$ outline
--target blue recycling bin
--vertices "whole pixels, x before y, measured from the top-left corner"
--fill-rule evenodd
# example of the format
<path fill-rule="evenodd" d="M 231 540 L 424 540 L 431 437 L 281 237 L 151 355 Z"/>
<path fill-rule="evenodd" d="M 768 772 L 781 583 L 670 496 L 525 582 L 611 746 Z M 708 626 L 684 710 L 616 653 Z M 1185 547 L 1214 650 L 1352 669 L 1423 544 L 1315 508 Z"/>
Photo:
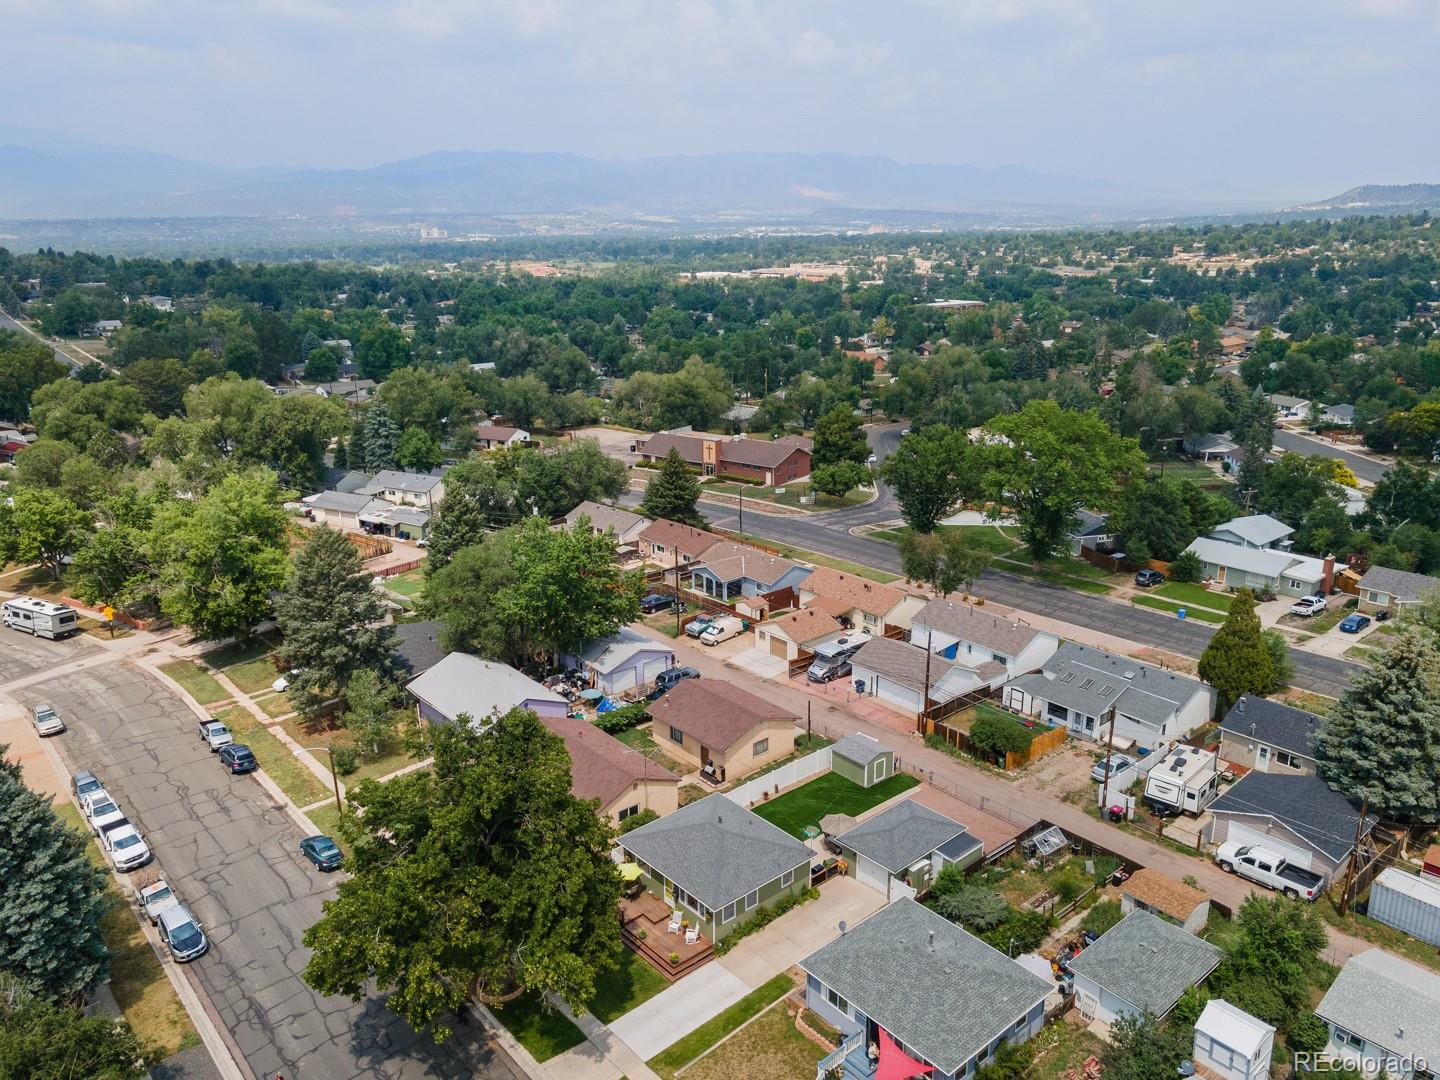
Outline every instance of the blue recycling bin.
<path fill-rule="evenodd" d="M 1186 617 L 1186 610 L 1183 606 L 1177 609 L 1177 618 L 1183 621 Z"/>

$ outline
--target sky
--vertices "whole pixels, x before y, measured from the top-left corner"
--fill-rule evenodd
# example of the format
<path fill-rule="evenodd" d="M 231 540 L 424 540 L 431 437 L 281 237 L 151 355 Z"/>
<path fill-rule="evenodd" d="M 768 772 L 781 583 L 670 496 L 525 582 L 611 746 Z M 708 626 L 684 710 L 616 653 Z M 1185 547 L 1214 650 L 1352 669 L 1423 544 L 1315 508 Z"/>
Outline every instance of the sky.
<path fill-rule="evenodd" d="M 402 0 L 0 0 L 0 86 L 12 120 L 36 129 L 229 165 L 363 167 L 441 149 L 559 151 L 606 158 L 750 150 L 884 154 L 905 162 L 1027 166 L 1053 173 L 1113 180 L 1166 196 L 1278 204 L 1329 196 L 1357 183 L 1440 182 L 1440 142 L 1432 131 L 1440 81 L 1440 3 L 1435 0 L 834 0 Z"/>

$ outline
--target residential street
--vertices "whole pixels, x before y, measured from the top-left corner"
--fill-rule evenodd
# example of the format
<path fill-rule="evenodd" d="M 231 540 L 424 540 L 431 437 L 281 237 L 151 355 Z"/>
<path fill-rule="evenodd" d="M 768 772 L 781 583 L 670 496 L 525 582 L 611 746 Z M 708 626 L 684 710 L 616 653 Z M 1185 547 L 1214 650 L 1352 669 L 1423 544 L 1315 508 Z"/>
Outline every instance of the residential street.
<path fill-rule="evenodd" d="M 1307 456 L 1318 455 L 1342 461 L 1358 478 L 1373 484 L 1383 478 L 1388 471 L 1388 466 L 1371 458 L 1353 453 L 1336 444 L 1317 438 L 1311 438 L 1277 426 L 1273 438 L 1274 445 L 1286 451 Z"/>

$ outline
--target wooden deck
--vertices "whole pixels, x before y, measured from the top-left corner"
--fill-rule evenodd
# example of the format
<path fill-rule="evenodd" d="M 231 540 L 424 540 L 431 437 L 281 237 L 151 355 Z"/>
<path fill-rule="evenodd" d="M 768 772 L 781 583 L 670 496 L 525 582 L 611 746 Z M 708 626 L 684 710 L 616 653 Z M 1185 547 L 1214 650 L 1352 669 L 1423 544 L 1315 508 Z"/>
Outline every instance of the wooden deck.
<path fill-rule="evenodd" d="M 715 956 L 714 946 L 703 934 L 695 944 L 685 944 L 683 931 L 674 935 L 666 931 L 673 910 L 661 899 L 644 890 L 636 900 L 621 899 L 620 914 L 623 942 L 672 983 L 702 966 Z M 679 962 L 673 965 L 670 961 L 671 952 L 679 955 Z M 638 932 L 643 929 L 646 936 L 642 939 Z"/>

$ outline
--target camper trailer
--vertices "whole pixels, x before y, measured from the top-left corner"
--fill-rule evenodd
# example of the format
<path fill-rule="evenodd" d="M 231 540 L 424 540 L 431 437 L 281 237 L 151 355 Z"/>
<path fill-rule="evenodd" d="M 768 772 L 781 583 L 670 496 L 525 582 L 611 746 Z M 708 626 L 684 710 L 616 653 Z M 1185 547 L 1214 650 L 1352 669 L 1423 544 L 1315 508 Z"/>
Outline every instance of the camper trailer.
<path fill-rule="evenodd" d="M 8 627 L 48 639 L 57 640 L 79 631 L 79 623 L 76 611 L 66 605 L 27 596 L 19 596 L 3 603 L 3 622 Z"/>
<path fill-rule="evenodd" d="M 1212 751 L 1177 743 L 1169 749 L 1153 767 L 1149 768 L 1143 795 L 1144 803 L 1161 816 L 1182 813 L 1197 817 L 1218 795 L 1218 764 L 1216 755 Z"/>

